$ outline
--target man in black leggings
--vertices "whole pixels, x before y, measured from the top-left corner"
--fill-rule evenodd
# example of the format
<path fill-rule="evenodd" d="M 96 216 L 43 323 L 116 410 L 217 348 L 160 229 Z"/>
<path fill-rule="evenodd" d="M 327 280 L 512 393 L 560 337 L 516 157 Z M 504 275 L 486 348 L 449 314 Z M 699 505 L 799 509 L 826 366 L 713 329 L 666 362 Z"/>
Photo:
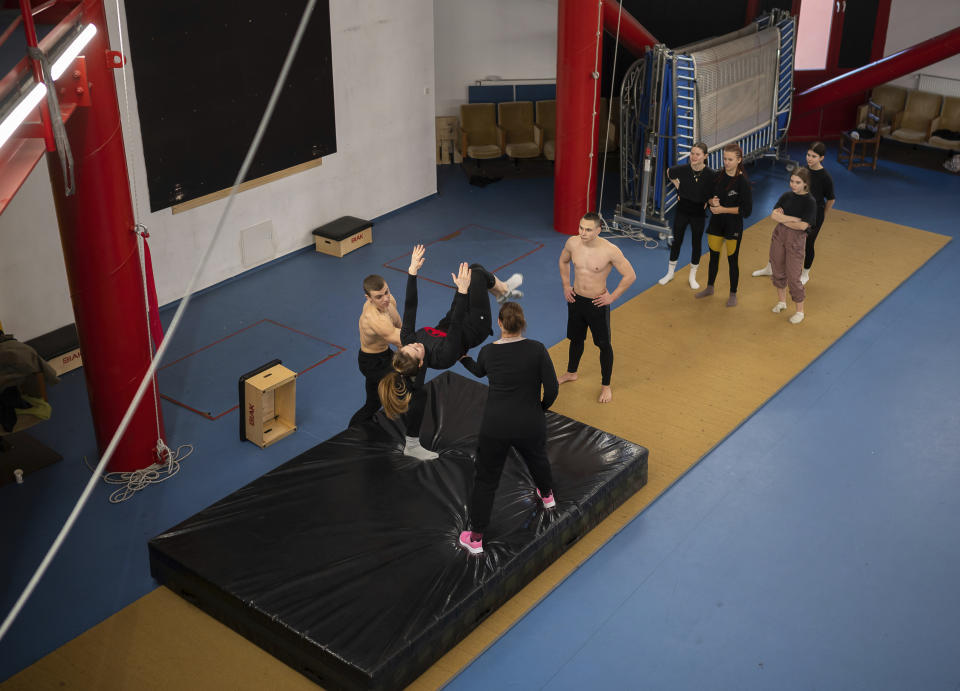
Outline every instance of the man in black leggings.
<path fill-rule="evenodd" d="M 570 340 L 568 370 L 559 379 L 560 384 L 578 379 L 577 371 L 584 348 L 587 329 L 590 329 L 595 344 L 599 348 L 602 381 L 599 402 L 606 403 L 612 401 L 611 382 L 613 359 L 610 325 L 610 305 L 626 291 L 636 278 L 634 270 L 618 247 L 600 236 L 600 217 L 594 213 L 586 213 L 579 223 L 579 233 L 566 242 L 559 261 L 559 266 L 565 299 L 568 303 L 568 315 L 567 336 Z M 621 279 L 613 293 L 607 292 L 607 279 L 614 267 L 621 275 Z M 571 287 L 570 276 L 571 263 L 575 270 L 574 282 Z"/>

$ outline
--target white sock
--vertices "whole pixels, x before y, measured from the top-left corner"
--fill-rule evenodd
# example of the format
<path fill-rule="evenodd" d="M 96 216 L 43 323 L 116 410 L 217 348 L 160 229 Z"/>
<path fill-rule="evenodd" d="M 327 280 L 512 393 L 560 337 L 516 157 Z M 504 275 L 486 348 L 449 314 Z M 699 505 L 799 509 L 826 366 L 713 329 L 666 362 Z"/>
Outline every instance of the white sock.
<path fill-rule="evenodd" d="M 789 321 L 793 324 L 798 324 L 804 320 L 805 314 L 804 312 L 797 312 L 790 317 Z"/>
<path fill-rule="evenodd" d="M 804 285 L 809 281 L 809 269 L 803 269 L 801 273 L 800 280 L 801 284 Z"/>
<path fill-rule="evenodd" d="M 507 278 L 504 282 L 508 288 L 508 292 L 516 290 L 522 283 L 523 279 L 522 274 L 516 273 Z"/>
<path fill-rule="evenodd" d="M 668 283 L 673 279 L 677 263 L 677 261 L 668 261 L 668 270 L 667 274 L 658 281 L 659 284 L 664 285 Z"/>
<path fill-rule="evenodd" d="M 772 308 L 772 312 L 779 313 L 787 309 L 787 304 L 783 301 L 778 301 L 774 307 Z"/>
<path fill-rule="evenodd" d="M 420 442 L 418 437 L 406 436 L 403 454 L 421 460 L 433 460 L 439 457 L 438 453 L 429 450 L 423 447 Z"/>
<path fill-rule="evenodd" d="M 772 275 L 772 265 L 768 262 L 766 266 L 762 268 L 752 272 L 752 276 L 756 277 L 763 276 L 768 276 Z"/>
<path fill-rule="evenodd" d="M 696 280 L 696 276 L 699 266 L 699 265 L 692 264 L 690 268 L 690 272 L 688 280 L 690 287 L 694 290 L 698 290 L 700 287 L 699 283 Z"/>

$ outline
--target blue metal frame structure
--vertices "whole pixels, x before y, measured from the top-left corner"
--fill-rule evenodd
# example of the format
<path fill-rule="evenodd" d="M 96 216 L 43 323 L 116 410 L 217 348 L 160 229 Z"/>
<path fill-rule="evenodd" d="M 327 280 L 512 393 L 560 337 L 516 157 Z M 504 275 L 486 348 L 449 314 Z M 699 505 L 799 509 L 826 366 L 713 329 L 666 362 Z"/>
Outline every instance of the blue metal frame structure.
<path fill-rule="evenodd" d="M 658 231 L 661 239 L 672 239 L 672 232 L 666 216 L 677 203 L 677 193 L 666 177 L 666 170 L 687 158 L 696 136 L 699 105 L 697 95 L 697 67 L 691 54 L 672 50 L 661 44 L 654 47 L 632 65 L 624 79 L 621 91 L 621 196 L 612 228 L 637 226 Z M 779 36 L 775 101 L 771 106 L 771 116 L 766 125 L 733 140 L 741 146 L 746 162 L 762 158 L 783 159 L 792 106 L 796 19 L 783 10 L 775 10 L 755 19 L 758 31 L 775 25 Z M 722 168 L 722 145 L 708 152 L 708 165 L 716 169 Z"/>

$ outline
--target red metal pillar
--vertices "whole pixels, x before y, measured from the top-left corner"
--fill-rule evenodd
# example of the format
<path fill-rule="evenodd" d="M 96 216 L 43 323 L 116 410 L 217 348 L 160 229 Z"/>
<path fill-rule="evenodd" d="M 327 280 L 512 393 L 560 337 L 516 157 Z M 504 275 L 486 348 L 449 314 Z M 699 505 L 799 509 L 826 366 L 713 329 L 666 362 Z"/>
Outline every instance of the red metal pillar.
<path fill-rule="evenodd" d="M 618 20 L 620 42 L 637 55 L 642 55 L 646 47 L 656 45 L 658 41 L 631 15 L 615 0 L 600 0 L 599 4 L 585 0 L 559 0 L 558 19 L 557 96 L 557 146 L 555 164 L 554 201 L 554 228 L 559 232 L 572 235 L 578 232 L 579 220 L 585 212 L 593 210 L 596 196 L 597 160 L 596 150 L 591 160 L 590 154 L 600 133 L 594 115 L 599 109 L 599 76 L 593 77 L 594 70 L 600 71 L 598 42 L 598 12 L 602 12 L 603 26 L 609 33 L 617 34 Z"/>
<path fill-rule="evenodd" d="M 112 71 L 107 58 L 108 34 L 102 0 L 83 0 L 82 21 L 96 25 L 97 33 L 84 50 L 92 107 L 78 109 L 66 125 L 75 165 L 76 194 L 67 197 L 57 153 L 48 154 L 48 164 L 59 222 L 65 262 L 82 353 L 85 374 L 97 441 L 102 455 L 134 394 L 152 358 L 146 323 L 146 309 L 133 216 L 117 98 Z M 159 405 L 155 408 L 155 381 L 137 410 L 108 468 L 125 471 L 146 467 L 156 460 L 154 451 L 158 437 L 164 437 Z"/>
<path fill-rule="evenodd" d="M 554 207 L 554 229 L 559 232 L 572 235 L 578 232 L 579 221 L 583 214 L 592 210 L 596 194 L 596 147 L 593 141 L 598 135 L 595 121 L 599 103 L 599 78 L 592 75 L 598 69 L 598 37 L 600 1 L 590 2 L 583 0 L 559 0 L 558 17 L 557 96 L 557 147 L 555 161 Z"/>
<path fill-rule="evenodd" d="M 877 61 L 846 73 L 804 91 L 794 98 L 794 112 L 799 114 L 848 97 L 858 97 L 864 91 L 960 53 L 960 26 L 951 30 Z"/>

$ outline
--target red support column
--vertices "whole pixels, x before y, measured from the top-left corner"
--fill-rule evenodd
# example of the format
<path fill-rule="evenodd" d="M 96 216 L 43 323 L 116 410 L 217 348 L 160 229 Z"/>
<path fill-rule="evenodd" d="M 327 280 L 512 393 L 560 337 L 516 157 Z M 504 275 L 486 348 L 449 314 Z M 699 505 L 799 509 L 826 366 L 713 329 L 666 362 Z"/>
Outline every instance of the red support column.
<path fill-rule="evenodd" d="M 578 233 L 579 221 L 583 214 L 593 209 L 596 192 L 596 152 L 591 160 L 592 140 L 599 136 L 594 124 L 599 103 L 599 76 L 594 78 L 598 55 L 597 36 L 600 3 L 581 0 L 559 0 L 558 15 L 557 100 L 557 147 L 555 161 L 554 207 L 554 230 L 571 235 Z"/>
<path fill-rule="evenodd" d="M 594 210 L 597 183 L 596 150 L 591 160 L 590 153 L 595 146 L 599 131 L 594 115 L 599 109 L 599 76 L 593 77 L 594 70 L 601 71 L 598 61 L 598 13 L 602 12 L 603 27 L 610 33 L 617 34 L 618 20 L 620 41 L 637 56 L 642 55 L 646 47 L 659 43 L 628 11 L 622 11 L 617 0 L 599 0 L 599 4 L 585 0 L 559 0 L 558 19 L 557 96 L 557 146 L 555 164 L 554 203 L 554 228 L 559 232 L 572 235 L 578 232 L 579 220 L 585 212 Z"/>
<path fill-rule="evenodd" d="M 47 155 L 72 301 L 80 342 L 88 393 L 99 450 L 103 454 L 152 359 L 146 320 L 146 309 L 133 216 L 114 79 L 106 53 L 109 48 L 107 27 L 102 0 L 83 0 L 82 21 L 96 25 L 97 33 L 84 50 L 92 107 L 78 109 L 66 125 L 75 165 L 76 194 L 67 197 L 57 152 Z M 137 410 L 109 466 L 110 470 L 127 471 L 145 467 L 156 461 L 154 450 L 158 438 L 164 437 L 154 381 Z"/>

